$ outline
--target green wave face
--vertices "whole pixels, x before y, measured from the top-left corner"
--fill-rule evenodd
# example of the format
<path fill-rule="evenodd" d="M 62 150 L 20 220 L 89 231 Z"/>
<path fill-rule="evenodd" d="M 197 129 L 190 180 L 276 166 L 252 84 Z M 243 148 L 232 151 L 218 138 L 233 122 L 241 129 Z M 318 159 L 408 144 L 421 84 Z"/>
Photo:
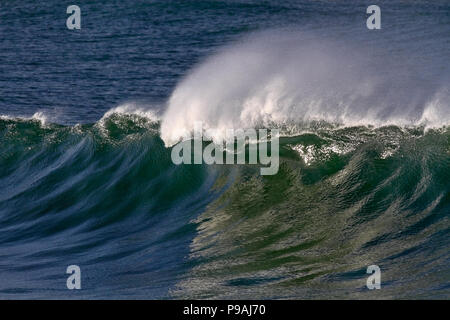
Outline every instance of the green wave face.
<path fill-rule="evenodd" d="M 238 296 L 248 298 L 380 298 L 437 297 L 444 292 L 441 280 L 449 276 L 447 268 L 448 214 L 450 207 L 450 132 L 446 130 L 424 132 L 421 128 L 401 129 L 397 127 L 374 129 L 360 127 L 335 130 L 322 130 L 282 140 L 282 163 L 278 175 L 263 177 L 246 168 L 241 168 L 234 184 L 198 218 L 198 234 L 191 244 L 191 257 L 197 263 L 186 280 L 181 283 L 175 294 L 180 297 L 227 298 Z M 378 264 L 383 271 L 384 288 L 375 293 L 367 291 L 365 274 L 367 265 Z"/>
<path fill-rule="evenodd" d="M 49 296 L 45 288 L 58 284 L 60 271 L 68 261 L 75 261 L 95 274 L 98 280 L 84 295 L 95 298 L 103 290 L 113 290 L 118 298 L 137 282 L 142 297 L 183 298 L 371 298 L 444 297 L 448 278 L 448 215 L 450 208 L 450 131 L 392 127 L 373 128 L 363 127 L 337 128 L 327 125 L 318 125 L 299 135 L 280 138 L 280 171 L 274 176 L 261 176 L 258 165 L 174 165 L 170 158 L 170 151 L 159 137 L 159 124 L 134 115 L 114 114 L 93 125 L 62 126 L 27 120 L 0 119 L 0 231 L 0 255 L 14 261 L 16 268 L 10 271 L 11 285 L 6 284 L 0 292 L 4 295 Z M 366 287 L 366 267 L 373 264 L 380 265 L 383 290 L 369 291 Z M 41 279 L 39 283 L 21 281 L 25 272 Z"/>

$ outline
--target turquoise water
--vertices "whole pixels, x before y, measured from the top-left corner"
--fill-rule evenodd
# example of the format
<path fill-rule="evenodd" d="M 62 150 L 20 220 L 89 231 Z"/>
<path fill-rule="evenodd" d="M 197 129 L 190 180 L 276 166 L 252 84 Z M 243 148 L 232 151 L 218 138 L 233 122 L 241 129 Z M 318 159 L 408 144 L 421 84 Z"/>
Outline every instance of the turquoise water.
<path fill-rule="evenodd" d="M 82 15 L 82 30 L 73 31 L 65 29 L 66 7 L 55 0 L 40 4 L 14 0 L 0 3 L 0 203 L 0 298 L 115 298 L 128 299 L 221 298 L 358 299 L 401 298 L 449 298 L 449 259 L 450 166 L 449 97 L 449 4 L 445 1 L 381 1 L 382 30 L 370 31 L 365 27 L 365 3 L 326 1 L 136 1 L 78 2 Z M 190 130 L 197 119 L 214 128 L 263 126 L 280 128 L 280 169 L 275 176 L 260 176 L 259 165 L 173 165 L 170 151 L 181 130 Z M 82 291 L 66 289 L 66 267 L 73 264 L 81 266 Z M 366 268 L 374 263 L 382 269 L 382 290 L 366 289 Z"/>

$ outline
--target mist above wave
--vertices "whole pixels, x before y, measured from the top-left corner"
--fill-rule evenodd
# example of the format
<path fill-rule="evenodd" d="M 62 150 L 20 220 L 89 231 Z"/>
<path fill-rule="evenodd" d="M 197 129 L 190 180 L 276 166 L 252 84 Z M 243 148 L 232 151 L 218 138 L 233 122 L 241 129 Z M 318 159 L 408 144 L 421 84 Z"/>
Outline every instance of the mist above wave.
<path fill-rule="evenodd" d="M 223 49 L 193 69 L 177 86 L 169 99 L 161 123 L 161 136 L 167 146 L 172 145 L 193 129 L 195 122 L 201 121 L 205 129 L 212 128 L 219 134 L 227 129 L 279 125 L 295 122 L 324 121 L 348 126 L 365 125 L 383 126 L 388 125 L 421 125 L 435 127 L 447 125 L 449 121 L 448 99 L 449 95 L 447 83 L 442 81 L 431 81 L 422 77 L 419 67 L 413 68 L 402 63 L 401 59 L 390 54 L 387 48 L 381 48 L 375 52 L 370 52 L 347 41 L 327 39 L 316 35 L 296 32 L 271 31 L 252 35 Z"/>

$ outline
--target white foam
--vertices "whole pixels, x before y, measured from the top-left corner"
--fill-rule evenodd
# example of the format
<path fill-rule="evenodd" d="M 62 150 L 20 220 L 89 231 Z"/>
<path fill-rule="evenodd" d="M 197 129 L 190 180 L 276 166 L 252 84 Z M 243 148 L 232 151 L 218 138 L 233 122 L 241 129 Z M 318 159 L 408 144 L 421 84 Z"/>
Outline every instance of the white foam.
<path fill-rule="evenodd" d="M 192 132 L 194 123 L 201 121 L 206 129 L 213 128 L 221 136 L 226 129 L 249 128 L 296 122 L 325 121 L 349 126 L 370 125 L 376 126 L 395 125 L 402 126 L 415 125 L 438 126 L 446 125 L 450 122 L 449 97 L 448 91 L 442 90 L 421 79 L 418 72 L 402 66 L 401 61 L 387 61 L 374 59 L 360 48 L 350 47 L 346 44 L 317 37 L 300 35 L 296 33 L 289 34 L 276 32 L 269 32 L 253 36 L 224 49 L 195 68 L 177 85 L 168 102 L 161 124 L 161 136 L 167 146 L 177 143 L 187 132 Z"/>
<path fill-rule="evenodd" d="M 50 117 L 43 112 L 39 111 L 34 113 L 31 117 L 29 116 L 16 116 L 4 115 L 0 115 L 0 119 L 5 120 L 20 120 L 25 121 L 34 120 L 40 122 L 41 125 L 45 125 L 49 123 L 50 121 Z"/>
<path fill-rule="evenodd" d="M 148 106 L 136 103 L 137 102 L 128 102 L 113 108 L 106 112 L 100 120 L 100 122 L 106 119 L 115 114 L 134 115 L 150 120 L 151 122 L 155 122 L 159 121 L 158 110 L 152 109 Z"/>
<path fill-rule="evenodd" d="M 11 120 L 12 118 L 10 116 L 6 115 L 0 115 L 0 119 L 3 120 Z"/>
<path fill-rule="evenodd" d="M 49 118 L 48 116 L 44 114 L 45 113 L 40 111 L 35 113 L 34 113 L 32 117 L 31 118 L 32 120 L 36 120 L 40 122 L 43 125 L 47 124 L 49 122 Z"/>

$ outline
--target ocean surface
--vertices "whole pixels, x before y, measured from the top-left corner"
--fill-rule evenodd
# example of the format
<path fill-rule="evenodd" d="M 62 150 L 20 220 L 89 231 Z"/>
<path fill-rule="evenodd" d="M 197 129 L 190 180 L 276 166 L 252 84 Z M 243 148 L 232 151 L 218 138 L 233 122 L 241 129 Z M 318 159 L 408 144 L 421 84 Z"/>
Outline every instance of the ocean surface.
<path fill-rule="evenodd" d="M 450 295 L 450 4 L 449 0 L 423 1 L 232 1 L 79 1 L 73 2 L 8 0 L 0 1 L 0 299 L 314 299 L 448 299 Z M 190 132 L 197 120 L 211 128 L 276 128 L 280 130 L 280 167 L 277 175 L 261 176 L 259 165 L 173 165 L 170 151 L 184 132 Z M 381 9 L 381 30 L 366 29 L 366 7 L 376 3 Z M 66 27 L 67 5 L 76 4 L 81 8 L 81 30 L 70 30 Z M 70 265 L 80 266 L 82 290 L 68 290 L 66 269 Z M 377 264 L 381 270 L 381 290 L 368 290 L 366 267 Z"/>

